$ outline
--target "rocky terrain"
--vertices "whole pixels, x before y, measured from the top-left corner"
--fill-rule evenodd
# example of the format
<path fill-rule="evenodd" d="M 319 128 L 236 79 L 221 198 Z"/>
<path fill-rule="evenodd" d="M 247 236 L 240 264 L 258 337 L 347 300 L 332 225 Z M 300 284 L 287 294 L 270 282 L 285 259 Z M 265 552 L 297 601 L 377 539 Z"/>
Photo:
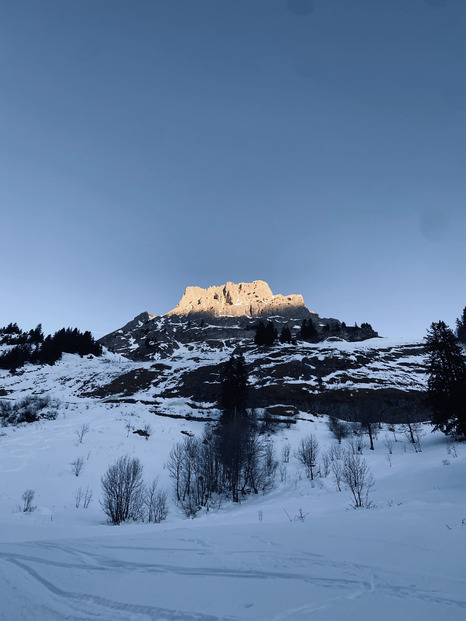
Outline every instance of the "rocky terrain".
<path fill-rule="evenodd" d="M 302 295 L 274 295 L 266 282 L 259 280 L 249 283 L 241 283 L 237 284 L 229 282 L 221 286 L 213 286 L 206 289 L 195 286 L 187 287 L 183 296 L 178 305 L 166 315 L 195 316 L 204 315 L 218 317 L 254 317 L 274 315 L 279 315 L 283 317 L 300 318 L 307 318 L 312 314 L 306 307 Z"/>
<path fill-rule="evenodd" d="M 87 394 L 106 399 L 142 400 L 152 405 L 157 413 L 201 418 L 215 416 L 220 380 L 224 364 L 233 352 L 241 352 L 246 358 L 250 380 L 249 404 L 266 417 L 291 421 L 304 412 L 308 414 L 325 413 L 349 419 L 373 418 L 400 421 L 409 409 L 410 416 L 422 419 L 428 417 L 422 402 L 425 383 L 424 352 L 423 343 L 391 342 L 379 337 L 371 328 L 348 328 L 337 319 L 324 319 L 307 309 L 301 295 L 273 295 L 268 285 L 262 281 L 208 288 L 188 287 L 176 308 L 163 316 L 154 316 L 144 312 L 120 329 L 101 339 L 102 345 L 134 362 L 134 368 L 106 384 L 87 390 Z M 259 320 L 273 321 L 279 333 L 284 326 L 290 327 L 293 343 L 277 343 L 268 347 L 254 345 L 255 327 Z M 306 318 L 312 320 L 319 333 L 320 342 L 310 343 L 300 339 L 300 323 Z"/>

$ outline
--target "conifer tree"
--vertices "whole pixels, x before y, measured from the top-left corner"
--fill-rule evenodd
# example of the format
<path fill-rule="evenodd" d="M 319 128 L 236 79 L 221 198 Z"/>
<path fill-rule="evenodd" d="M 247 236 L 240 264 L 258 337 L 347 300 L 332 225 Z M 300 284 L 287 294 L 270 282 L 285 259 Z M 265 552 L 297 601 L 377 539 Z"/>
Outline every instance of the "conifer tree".
<path fill-rule="evenodd" d="M 314 323 L 311 318 L 307 319 L 303 319 L 301 327 L 300 333 L 302 340 L 310 342 L 317 342 L 319 339 L 318 333 Z"/>
<path fill-rule="evenodd" d="M 265 323 L 261 320 L 255 327 L 256 332 L 254 341 L 256 345 L 260 345 L 271 346 L 275 341 L 278 335 L 278 333 L 273 322 L 269 321 Z"/>
<path fill-rule="evenodd" d="M 443 321 L 433 322 L 425 338 L 427 352 L 428 380 L 427 401 L 432 410 L 434 429 L 439 429 L 446 434 L 454 432 L 466 435 L 466 367 L 458 341 L 452 331 Z"/>
<path fill-rule="evenodd" d="M 221 386 L 219 402 L 219 406 L 223 410 L 224 416 L 229 417 L 236 413 L 241 414 L 245 412 L 247 403 L 248 389 L 248 375 L 245 360 L 243 354 L 232 354 L 225 365 L 221 381 Z"/>
<path fill-rule="evenodd" d="M 285 325 L 282 329 L 280 335 L 280 339 L 279 339 L 281 343 L 291 343 L 292 341 L 292 337 L 291 332 L 288 326 Z"/>
<path fill-rule="evenodd" d="M 463 310 L 461 318 L 460 318 L 456 320 L 457 328 L 457 335 L 458 339 L 461 343 L 466 344 L 466 306 Z"/>

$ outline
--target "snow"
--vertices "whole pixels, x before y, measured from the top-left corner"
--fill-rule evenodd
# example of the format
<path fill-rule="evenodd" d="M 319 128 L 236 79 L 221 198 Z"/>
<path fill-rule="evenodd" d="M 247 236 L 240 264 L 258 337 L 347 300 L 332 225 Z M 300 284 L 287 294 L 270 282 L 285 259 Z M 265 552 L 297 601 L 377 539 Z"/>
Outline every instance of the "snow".
<path fill-rule="evenodd" d="M 257 621 L 339 621 L 343 618 L 365 621 L 402 619 L 430 621 L 463 621 L 466 617 L 466 508 L 465 485 L 466 445 L 449 445 L 444 436 L 426 426 L 421 453 L 415 453 L 399 428 L 396 441 L 386 427 L 379 432 L 374 451 L 364 448 L 364 456 L 376 479 L 372 509 L 351 509 L 349 490 L 337 491 L 331 475 L 309 483 L 292 455 L 301 438 L 313 432 L 319 440 L 321 455 L 333 442 L 325 417 L 311 419 L 302 412 L 290 429 L 282 428 L 272 436 L 280 464 L 283 445 L 291 444 L 290 463 L 283 464 L 274 489 L 267 495 L 248 496 L 239 506 L 228 503 L 188 521 L 171 502 L 169 518 L 161 524 L 126 524 L 118 527 L 109 525 L 99 505 L 100 479 L 108 466 L 124 453 L 140 458 L 147 482 L 158 476 L 160 487 L 171 491 L 167 470 L 163 466 L 174 443 L 186 437 L 181 433 L 202 434 L 203 422 L 155 416 L 144 403 L 109 403 L 79 396 L 78 389 L 87 381 L 103 385 L 122 372 L 142 366 L 109 354 L 102 360 L 68 355 L 55 367 L 26 368 L 23 375 L 1 374 L 1 386 L 14 390 L 17 399 L 35 390 L 46 392 L 61 401 L 58 419 L 0 429 L 0 619 L 7 621 L 63 620 L 164 621 L 252 620 Z M 88 509 L 76 508 L 74 494 L 79 487 L 92 489 L 94 497 Z M 34 488 L 36 511 L 27 514 L 18 509 L 24 490 Z M 78 478 L 72 473 L 71 462 L 78 457 L 84 458 L 84 469 Z M 152 432 L 148 440 L 131 433 L 149 424 Z M 90 427 L 81 444 L 75 431 L 83 425 Z M 388 456 L 385 436 L 392 438 L 393 454 Z M 186 402 L 181 399 L 178 408 L 185 412 Z M 181 359 L 174 366 L 194 364 Z M 168 405 L 176 414 L 175 400 Z"/>

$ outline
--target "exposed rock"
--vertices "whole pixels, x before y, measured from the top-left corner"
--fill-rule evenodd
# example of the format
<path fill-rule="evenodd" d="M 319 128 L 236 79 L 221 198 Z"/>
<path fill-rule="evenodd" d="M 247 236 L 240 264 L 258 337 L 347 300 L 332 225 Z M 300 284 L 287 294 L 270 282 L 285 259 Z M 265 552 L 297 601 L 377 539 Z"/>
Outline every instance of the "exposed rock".
<path fill-rule="evenodd" d="M 183 316 L 204 315 L 217 317 L 226 316 L 236 317 L 240 316 L 255 317 L 266 315 L 290 315 L 302 318 L 308 317 L 312 313 L 306 307 L 302 295 L 274 295 L 266 282 L 259 280 L 249 283 L 241 283 L 237 284 L 230 282 L 220 286 L 213 286 L 206 289 L 195 286 L 187 287 L 179 304 L 166 315 L 179 315 Z"/>

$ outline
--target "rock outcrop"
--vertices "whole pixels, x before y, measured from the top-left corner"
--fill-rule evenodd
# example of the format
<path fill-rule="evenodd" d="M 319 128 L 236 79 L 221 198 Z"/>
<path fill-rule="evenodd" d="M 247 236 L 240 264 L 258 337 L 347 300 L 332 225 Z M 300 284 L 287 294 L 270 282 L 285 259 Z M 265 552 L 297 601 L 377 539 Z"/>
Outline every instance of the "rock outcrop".
<path fill-rule="evenodd" d="M 220 286 L 213 286 L 206 289 L 195 286 L 187 287 L 183 296 L 178 305 L 166 315 L 179 315 L 183 316 L 200 315 L 239 317 L 239 316 L 256 317 L 267 315 L 291 315 L 303 318 L 308 317 L 311 313 L 306 307 L 302 295 L 274 295 L 266 282 L 259 280 L 248 283 L 241 283 L 237 284 L 230 282 Z"/>

